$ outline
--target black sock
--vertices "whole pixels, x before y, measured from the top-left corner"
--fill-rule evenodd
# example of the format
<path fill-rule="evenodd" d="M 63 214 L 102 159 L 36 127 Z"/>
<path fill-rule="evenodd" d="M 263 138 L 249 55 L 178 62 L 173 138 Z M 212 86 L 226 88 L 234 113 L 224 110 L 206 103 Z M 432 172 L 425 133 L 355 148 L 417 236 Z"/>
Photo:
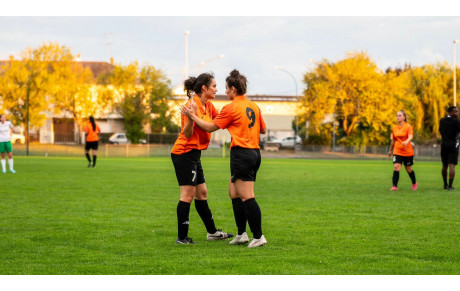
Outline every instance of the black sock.
<path fill-rule="evenodd" d="M 394 171 L 393 174 L 393 186 L 397 187 L 399 179 L 399 171 Z"/>
<path fill-rule="evenodd" d="M 244 204 L 240 198 L 239 198 L 232 199 L 233 210 L 236 224 L 236 225 L 238 229 L 238 235 L 242 235 L 246 230 L 246 224 L 247 220 L 246 215 Z"/>
<path fill-rule="evenodd" d="M 410 179 L 411 177 L 412 184 L 416 184 L 416 180 L 414 171 L 410 172 L 412 173 L 409 173 Z"/>
<path fill-rule="evenodd" d="M 199 200 L 195 199 L 195 208 L 202 220 L 206 228 L 208 233 L 213 234 L 217 231 L 213 218 L 211 211 L 208 206 L 207 200 Z"/>
<path fill-rule="evenodd" d="M 95 155 L 93 155 L 93 168 L 96 164 L 97 156 Z"/>
<path fill-rule="evenodd" d="M 245 208 L 246 215 L 248 222 L 250 228 L 254 238 L 256 239 L 260 239 L 262 235 L 261 220 L 261 213 L 260 208 L 258 204 L 255 199 L 256 198 L 252 198 L 247 200 L 243 203 Z"/>
<path fill-rule="evenodd" d="M 449 179 L 449 187 L 452 187 L 453 181 L 455 179 Z"/>
<path fill-rule="evenodd" d="M 91 159 L 89 153 L 84 154 L 86 155 L 86 157 L 89 162 L 90 163 L 91 163 Z"/>
<path fill-rule="evenodd" d="M 185 239 L 188 235 L 189 223 L 189 219 L 190 203 L 185 202 L 183 201 L 179 201 L 177 208 L 178 229 L 178 238 L 181 240 Z"/>
<path fill-rule="evenodd" d="M 444 186 L 448 186 L 447 180 L 448 179 L 443 177 L 444 185 Z"/>

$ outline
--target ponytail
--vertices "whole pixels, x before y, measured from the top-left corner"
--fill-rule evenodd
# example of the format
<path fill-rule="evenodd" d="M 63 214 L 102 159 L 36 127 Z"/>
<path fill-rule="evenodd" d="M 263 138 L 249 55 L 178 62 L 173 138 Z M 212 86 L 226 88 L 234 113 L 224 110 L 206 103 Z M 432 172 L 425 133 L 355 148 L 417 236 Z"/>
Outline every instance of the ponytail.
<path fill-rule="evenodd" d="M 96 131 L 96 125 L 95 120 L 93 116 L 89 116 L 91 117 L 89 118 L 91 125 L 92 123 L 93 131 Z"/>

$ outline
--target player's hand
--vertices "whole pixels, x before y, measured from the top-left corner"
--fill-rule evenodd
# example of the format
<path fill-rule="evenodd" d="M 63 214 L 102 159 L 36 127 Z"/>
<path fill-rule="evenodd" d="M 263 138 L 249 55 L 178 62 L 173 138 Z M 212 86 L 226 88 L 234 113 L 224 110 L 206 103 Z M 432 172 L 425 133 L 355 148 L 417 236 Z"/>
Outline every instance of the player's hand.
<path fill-rule="evenodd" d="M 193 108 L 188 107 L 184 105 L 181 105 L 180 108 L 181 113 L 189 118 L 192 118 L 190 117 L 196 113 L 194 111 Z"/>
<path fill-rule="evenodd" d="M 194 113 L 196 113 L 198 109 L 197 105 L 196 104 L 193 99 L 192 99 L 190 103 L 189 104 L 191 109 L 193 109 Z"/>
<path fill-rule="evenodd" d="M 391 149 L 388 153 L 388 156 L 391 157 L 392 155 L 392 153 Z"/>
<path fill-rule="evenodd" d="M 402 144 L 404 146 L 405 146 L 409 143 L 407 141 L 403 141 Z"/>

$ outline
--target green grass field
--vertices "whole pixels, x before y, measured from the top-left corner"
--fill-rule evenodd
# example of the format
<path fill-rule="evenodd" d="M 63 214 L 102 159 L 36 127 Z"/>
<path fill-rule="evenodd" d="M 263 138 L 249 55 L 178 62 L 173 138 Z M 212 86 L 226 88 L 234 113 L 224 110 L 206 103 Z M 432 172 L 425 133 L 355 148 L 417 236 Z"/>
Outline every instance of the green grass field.
<path fill-rule="evenodd" d="M 264 247 L 249 250 L 246 246 L 230 246 L 227 241 L 206 242 L 206 230 L 192 204 L 189 236 L 197 241 L 197 245 L 176 245 L 176 210 L 179 190 L 170 158 L 99 158 L 97 168 L 88 169 L 84 158 L 67 158 L 15 157 L 16 174 L 0 174 L 0 274 L 354 274 L 460 274 L 460 175 L 457 181 L 458 191 L 443 191 L 439 162 L 416 162 L 414 168 L 419 184 L 419 190 L 411 192 L 409 175 L 402 171 L 398 192 L 391 192 L 392 161 L 309 160 L 305 159 L 263 159 L 256 184 L 256 197 L 262 211 L 263 231 L 269 243 Z M 229 232 L 236 232 L 231 203 L 227 193 L 229 174 L 229 159 L 203 158 L 203 163 L 209 194 L 208 199 L 217 227 Z"/>

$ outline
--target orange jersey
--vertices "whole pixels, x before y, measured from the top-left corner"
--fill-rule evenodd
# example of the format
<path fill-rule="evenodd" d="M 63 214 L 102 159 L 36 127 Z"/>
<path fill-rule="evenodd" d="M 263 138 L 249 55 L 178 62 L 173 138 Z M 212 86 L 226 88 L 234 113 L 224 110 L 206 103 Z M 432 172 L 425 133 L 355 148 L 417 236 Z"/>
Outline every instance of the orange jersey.
<path fill-rule="evenodd" d="M 412 127 L 408 124 L 404 122 L 401 126 L 397 125 L 394 126 L 392 130 L 391 139 L 394 140 L 394 150 L 393 155 L 406 156 L 414 156 L 414 152 L 413 147 L 411 143 L 409 143 L 405 146 L 402 145 L 402 142 L 408 139 L 409 135 L 413 135 L 413 132 Z"/>
<path fill-rule="evenodd" d="M 210 142 L 211 138 L 211 133 L 205 131 L 200 128 L 195 124 L 193 126 L 193 133 L 191 137 L 187 139 L 183 132 L 185 125 L 188 119 L 189 118 L 181 113 L 181 131 L 178 138 L 175 143 L 173 148 L 171 152 L 174 154 L 180 155 L 190 151 L 193 149 L 202 150 L 206 150 Z M 209 100 L 206 103 L 204 108 L 198 96 L 194 95 L 193 100 L 198 107 L 196 114 L 199 118 L 205 121 L 210 122 L 218 115 L 218 111 L 214 106 Z M 188 105 L 190 103 L 190 99 L 186 104 Z"/>
<path fill-rule="evenodd" d="M 237 96 L 231 103 L 224 106 L 219 114 L 214 120 L 213 123 L 220 128 L 223 129 L 227 128 L 231 135 L 232 136 L 231 147 L 238 147 L 253 149 L 259 149 L 259 140 L 260 130 L 264 129 L 266 126 L 261 114 L 259 107 L 253 102 L 249 100 L 244 96 Z"/>
<path fill-rule="evenodd" d="M 89 122 L 85 127 L 84 131 L 85 131 L 87 135 L 86 137 L 86 141 L 89 142 L 99 141 L 98 133 L 102 132 L 101 131 L 100 128 L 96 123 L 96 130 L 93 130 L 92 124 Z"/>

